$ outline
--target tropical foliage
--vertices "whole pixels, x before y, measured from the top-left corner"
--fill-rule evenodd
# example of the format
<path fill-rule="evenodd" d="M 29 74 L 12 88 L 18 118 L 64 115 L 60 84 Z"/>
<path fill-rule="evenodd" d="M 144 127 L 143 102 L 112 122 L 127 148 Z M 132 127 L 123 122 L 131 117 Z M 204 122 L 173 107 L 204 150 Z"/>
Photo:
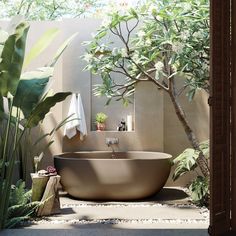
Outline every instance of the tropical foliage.
<path fill-rule="evenodd" d="M 206 177 L 201 176 L 198 172 L 198 170 L 197 159 L 199 155 L 199 151 L 191 148 L 187 148 L 186 150 L 173 160 L 173 164 L 175 164 L 176 165 L 175 170 L 173 176 L 172 175 L 173 180 L 177 180 L 180 176 L 187 174 L 187 173 L 192 171 L 196 172 L 196 176 L 197 176 L 191 183 L 188 187 L 193 201 L 194 202 L 199 205 L 208 205 L 209 203 L 209 179 Z M 209 162 L 209 140 L 208 140 L 201 143 L 200 144 L 200 148 L 204 155 L 207 159 Z"/>
<path fill-rule="evenodd" d="M 82 57 L 87 61 L 87 65 L 85 69 L 90 70 L 92 73 L 101 75 L 102 83 L 97 85 L 94 90 L 96 96 L 108 96 L 107 105 L 113 98 L 117 101 L 122 101 L 124 105 L 128 105 L 138 83 L 149 81 L 166 93 L 169 97 L 174 107 L 177 116 L 193 149 L 193 154 L 187 161 L 187 170 L 190 170 L 196 166 L 200 168 L 201 173 L 208 181 L 209 175 L 209 165 L 206 157 L 201 148 L 201 145 L 189 123 L 188 118 L 180 102 L 179 96 L 185 93 L 191 102 L 197 90 L 201 89 L 208 93 L 209 91 L 209 4 L 208 0 L 149 0 L 148 3 L 135 10 L 131 8 L 128 12 L 121 13 L 117 12 L 109 14 L 97 32 L 92 41 L 86 43 L 88 52 Z M 115 37 L 119 42 L 119 46 L 112 41 Z M 118 78 L 115 74 L 121 75 L 122 79 Z M 175 179 L 181 175 L 177 174 Z"/>
<path fill-rule="evenodd" d="M 36 212 L 41 203 L 39 202 L 31 202 L 31 190 L 26 191 L 25 184 L 23 181 L 19 180 L 16 184 L 11 186 L 10 195 L 9 205 L 8 209 L 7 216 L 5 223 L 5 228 L 11 228 L 13 227 L 22 221 L 25 220 L 29 219 L 29 217 L 34 216 Z"/>
<path fill-rule="evenodd" d="M 55 37 L 55 30 L 47 31 L 43 37 L 34 45 L 27 56 L 25 56 L 25 51 L 28 29 L 29 31 L 29 24 L 25 22 L 20 22 L 14 30 L 10 30 L 14 33 L 9 33 L 2 30 L 0 32 L 1 39 L 0 52 L 0 115 L 1 126 L 0 147 L 0 194 L 1 198 L 0 205 L 0 229 L 13 225 L 19 219 L 15 219 L 8 225 L 8 221 L 13 215 L 9 216 L 7 212 L 14 212 L 12 210 L 17 209 L 23 213 L 19 215 L 21 219 L 31 214 L 33 208 L 26 204 L 26 208 L 22 212 L 23 203 L 19 203 L 20 208 L 11 204 L 11 196 L 15 190 L 20 191 L 23 187 L 16 188 L 12 190 L 13 176 L 16 166 L 21 161 L 21 142 L 26 132 L 39 124 L 50 110 L 54 106 L 59 102 L 63 101 L 71 92 L 60 92 L 53 95 L 49 95 L 48 90 L 48 86 L 53 74 L 53 68 L 56 62 L 74 36 L 68 39 L 58 50 L 49 64 L 34 71 L 28 72 L 24 72 L 31 61 L 43 51 L 35 49 L 44 42 L 51 41 L 52 37 Z M 47 48 L 43 46 L 41 48 Z"/>

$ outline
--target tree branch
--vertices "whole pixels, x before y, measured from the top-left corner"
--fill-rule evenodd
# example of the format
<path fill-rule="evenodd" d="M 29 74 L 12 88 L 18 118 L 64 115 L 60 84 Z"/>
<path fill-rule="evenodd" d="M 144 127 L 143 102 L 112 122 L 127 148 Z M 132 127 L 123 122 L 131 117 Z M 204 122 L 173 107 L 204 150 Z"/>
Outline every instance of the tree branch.
<path fill-rule="evenodd" d="M 164 91 L 168 92 L 168 88 L 167 88 L 162 84 L 160 83 L 151 76 L 144 70 L 143 69 L 139 64 L 137 64 L 130 56 L 130 59 L 140 71 L 142 73 L 148 78 L 148 80 L 154 83 L 159 87 L 163 89 Z"/>
<path fill-rule="evenodd" d="M 21 10 L 24 4 L 24 0 L 21 0 L 19 7 L 17 11 L 16 15 L 19 15 L 21 12 Z"/>
<path fill-rule="evenodd" d="M 133 30 L 138 26 L 139 22 L 138 18 L 137 21 L 134 26 L 130 29 L 129 28 L 128 23 L 129 22 L 125 21 L 126 27 L 128 33 L 126 43 L 129 44 L 130 36 Z"/>
<path fill-rule="evenodd" d="M 175 19 L 174 22 L 174 23 L 178 32 L 181 32 Z"/>

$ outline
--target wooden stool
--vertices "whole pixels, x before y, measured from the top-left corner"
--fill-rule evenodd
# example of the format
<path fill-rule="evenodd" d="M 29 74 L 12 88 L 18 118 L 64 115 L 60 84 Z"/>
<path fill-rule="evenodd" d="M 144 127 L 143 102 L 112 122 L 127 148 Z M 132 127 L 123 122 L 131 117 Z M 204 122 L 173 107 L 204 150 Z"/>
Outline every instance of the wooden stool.
<path fill-rule="evenodd" d="M 60 176 L 59 175 L 53 176 L 40 176 L 37 174 L 31 174 L 32 182 L 32 201 L 41 201 L 43 204 L 39 206 L 38 213 L 37 211 L 37 216 L 43 216 L 60 213 L 60 205 L 58 189 L 60 180 Z"/>

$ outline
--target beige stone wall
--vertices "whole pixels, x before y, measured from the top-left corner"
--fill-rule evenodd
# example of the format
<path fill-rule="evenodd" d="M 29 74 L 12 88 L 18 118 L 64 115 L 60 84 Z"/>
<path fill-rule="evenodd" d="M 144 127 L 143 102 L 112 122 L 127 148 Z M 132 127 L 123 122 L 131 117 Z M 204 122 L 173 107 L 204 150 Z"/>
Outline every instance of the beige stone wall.
<path fill-rule="evenodd" d="M 88 131 L 88 135 L 83 142 L 77 137 L 70 139 L 63 137 L 63 130 L 60 130 L 55 137 L 55 142 L 48 152 L 44 160 L 43 167 L 53 163 L 52 155 L 67 151 L 92 150 L 109 150 L 105 143 L 105 137 L 119 137 L 119 145 L 115 148 L 118 150 L 136 150 L 157 151 L 169 153 L 175 157 L 179 154 L 186 148 L 190 146 L 183 129 L 175 114 L 174 110 L 168 95 L 157 89 L 155 85 L 148 82 L 140 83 L 136 89 L 134 101 L 134 106 L 127 111 L 121 106 L 110 107 L 109 117 L 110 127 L 116 127 L 117 123 L 121 117 L 120 114 L 124 114 L 132 112 L 135 119 L 135 127 L 133 132 L 120 132 L 112 131 L 100 132 L 92 131 L 91 126 L 93 118 L 92 113 L 93 110 L 97 111 L 97 107 L 91 102 L 97 100 L 92 97 L 91 76 L 89 72 L 83 71 L 85 64 L 80 57 L 84 53 L 85 49 L 80 43 L 91 39 L 91 33 L 95 31 L 101 21 L 89 19 L 82 19 L 78 20 L 65 20 L 61 22 L 32 22 L 29 34 L 28 46 L 29 48 L 46 29 L 54 27 L 60 28 L 62 32 L 48 49 L 36 60 L 31 64 L 30 68 L 33 69 L 46 64 L 64 39 L 78 31 L 78 35 L 64 53 L 62 58 L 57 64 L 55 68 L 55 81 L 53 85 L 54 91 L 69 91 L 81 94 L 85 112 Z M 189 121 L 200 141 L 206 140 L 209 135 L 209 112 L 207 102 L 207 95 L 200 91 L 190 104 L 184 94 L 180 98 Z M 64 103 L 56 106 L 47 117 L 44 122 L 43 128 L 44 132 L 48 132 L 67 115 L 70 97 Z M 168 185 L 185 185 L 191 177 L 191 174 L 174 183 L 169 178 Z"/>

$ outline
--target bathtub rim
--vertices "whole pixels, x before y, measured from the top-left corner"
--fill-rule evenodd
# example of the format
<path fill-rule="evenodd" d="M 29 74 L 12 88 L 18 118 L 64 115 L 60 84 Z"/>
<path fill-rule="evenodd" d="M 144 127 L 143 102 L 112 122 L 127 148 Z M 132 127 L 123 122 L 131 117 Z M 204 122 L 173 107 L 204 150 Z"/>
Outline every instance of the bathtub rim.
<path fill-rule="evenodd" d="M 160 157 L 158 158 L 149 157 L 137 158 L 91 158 L 85 158 L 67 157 L 63 157 L 63 155 L 67 154 L 80 154 L 80 153 L 84 154 L 88 154 L 93 153 L 93 154 L 98 153 L 108 153 L 112 154 L 112 152 L 110 151 L 96 151 L 92 150 L 94 151 L 82 151 L 70 152 L 66 152 L 54 155 L 53 154 L 53 158 L 55 158 L 65 160 L 105 160 L 110 160 L 114 161 L 123 160 L 129 161 L 136 160 L 170 160 L 172 157 L 172 155 L 167 153 L 162 152 L 150 151 L 118 151 L 114 153 L 128 153 L 133 154 L 137 153 L 148 154 L 160 154 Z"/>

